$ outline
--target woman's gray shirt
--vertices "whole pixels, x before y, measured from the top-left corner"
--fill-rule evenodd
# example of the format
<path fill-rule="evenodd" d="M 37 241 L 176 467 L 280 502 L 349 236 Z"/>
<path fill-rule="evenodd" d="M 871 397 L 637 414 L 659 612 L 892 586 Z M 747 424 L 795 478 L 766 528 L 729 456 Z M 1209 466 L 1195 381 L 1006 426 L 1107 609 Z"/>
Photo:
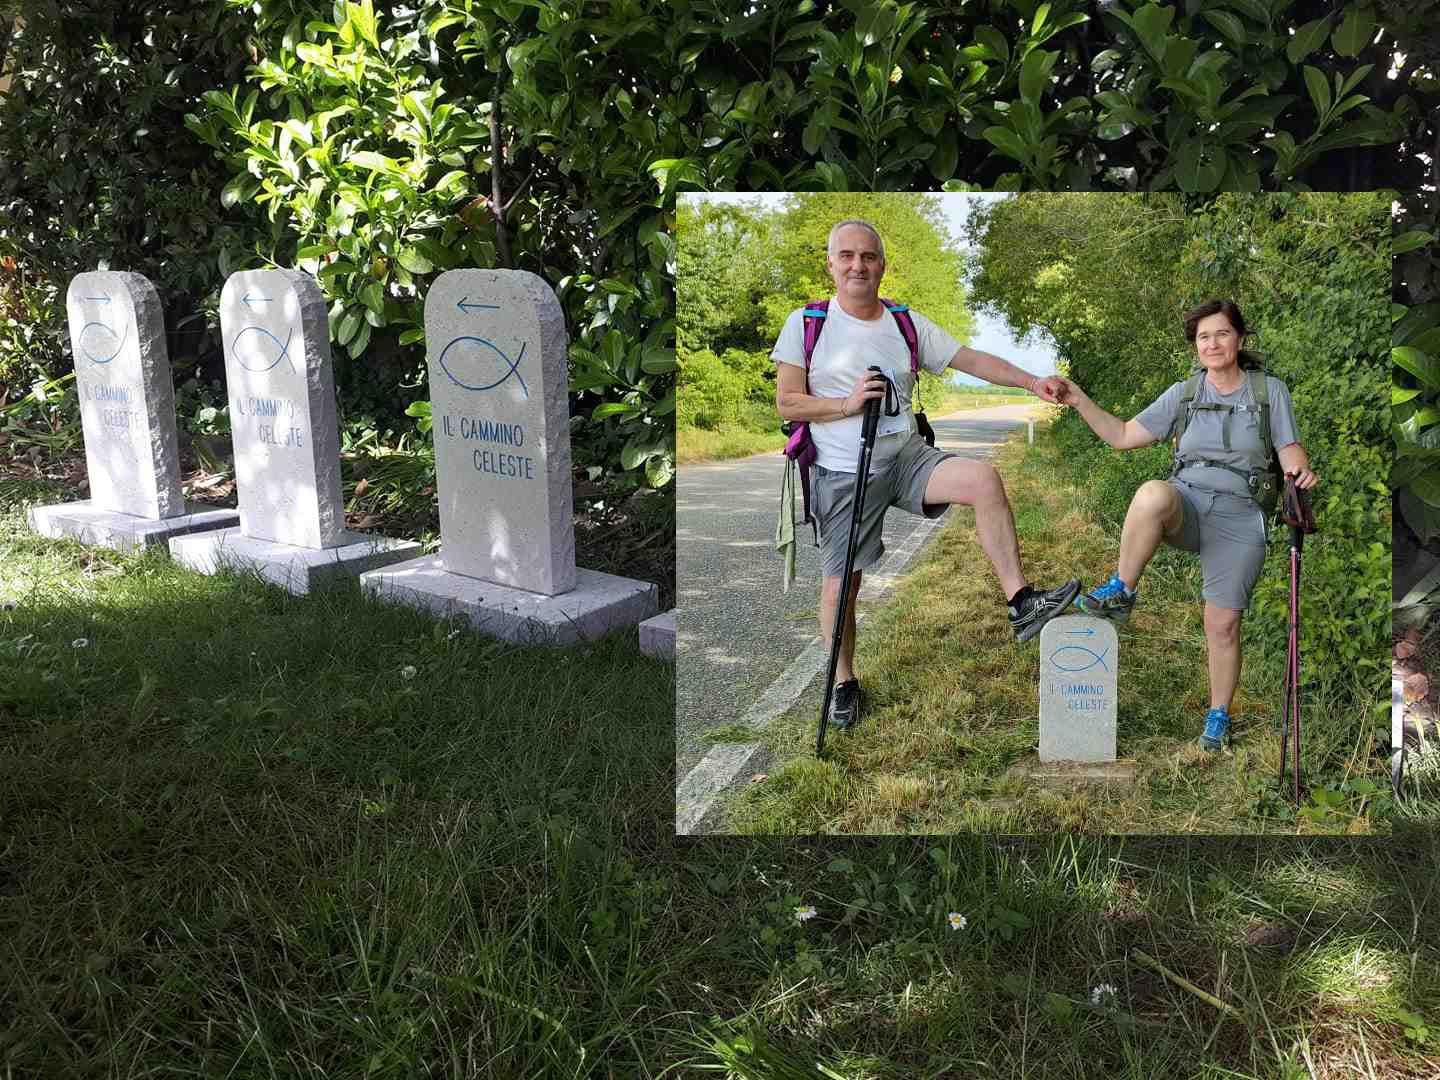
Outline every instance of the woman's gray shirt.
<path fill-rule="evenodd" d="M 1238 412 L 1199 410 L 1192 412 L 1179 449 L 1182 458 L 1199 457 L 1219 461 L 1245 472 L 1266 469 L 1257 411 Z M 1272 443 L 1276 449 L 1299 441 L 1289 390 L 1279 379 L 1266 375 Z M 1159 441 L 1171 438 L 1178 420 L 1184 380 L 1172 384 L 1163 394 L 1134 418 Z M 1185 466 L 1175 478 L 1198 489 L 1249 496 L 1244 479 L 1228 470 L 1197 465 Z M 1208 376 L 1202 378 L 1192 403 L 1255 406 L 1248 373 L 1238 390 L 1222 395 L 1210 384 Z M 1229 423 L 1230 450 L 1224 448 L 1222 425 Z"/>

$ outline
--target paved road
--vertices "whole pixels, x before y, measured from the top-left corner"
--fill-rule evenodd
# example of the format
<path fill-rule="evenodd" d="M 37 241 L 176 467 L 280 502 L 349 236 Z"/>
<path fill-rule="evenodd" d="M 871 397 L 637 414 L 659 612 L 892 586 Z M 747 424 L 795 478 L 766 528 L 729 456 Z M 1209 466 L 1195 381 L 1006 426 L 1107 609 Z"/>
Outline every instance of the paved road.
<path fill-rule="evenodd" d="M 776 452 L 718 463 L 681 466 L 678 472 L 676 587 L 678 607 L 676 753 L 677 779 L 689 771 L 708 749 L 699 737 L 710 728 L 737 721 L 818 633 L 816 618 L 820 564 L 810 528 L 797 525 L 797 579 L 788 594 L 782 591 L 782 563 L 773 546 L 784 458 Z M 932 422 L 940 447 L 970 458 L 987 458 L 1014 428 L 1044 408 L 1037 403 L 958 412 Z M 888 552 L 897 548 L 924 520 L 894 510 L 887 515 L 883 538 Z"/>

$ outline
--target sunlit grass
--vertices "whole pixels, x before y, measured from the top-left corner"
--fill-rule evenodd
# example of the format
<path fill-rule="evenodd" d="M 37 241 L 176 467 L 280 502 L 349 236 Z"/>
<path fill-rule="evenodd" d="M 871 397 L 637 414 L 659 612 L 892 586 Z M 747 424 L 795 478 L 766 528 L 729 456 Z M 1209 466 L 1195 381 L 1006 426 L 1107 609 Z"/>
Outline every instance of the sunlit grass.
<path fill-rule="evenodd" d="M 858 641 L 856 664 L 863 686 L 863 719 L 857 731 L 830 733 L 825 754 L 838 775 L 820 798 L 808 785 L 786 785 L 791 769 L 811 775 L 819 692 L 815 687 L 761 735 L 779 762 L 768 780 L 738 793 L 726 829 L 749 833 L 797 831 L 933 833 L 997 825 L 1029 832 L 1082 831 L 1157 833 L 1297 832 L 1387 832 L 1389 823 L 1372 813 L 1387 800 L 1381 762 L 1370 754 L 1371 723 L 1356 676 L 1312 662 L 1307 670 L 1305 751 L 1311 772 L 1319 761 L 1348 781 L 1368 779 L 1374 791 L 1352 795 L 1328 815 L 1296 818 L 1279 797 L 1279 659 L 1252 645 L 1233 708 L 1232 747 L 1221 755 L 1206 754 L 1196 742 L 1209 701 L 1198 560 L 1162 547 L 1141 582 L 1141 602 L 1121 632 L 1118 755 L 1136 762 L 1136 783 L 1055 792 L 1032 788 L 1013 773 L 1038 743 L 1036 647 L 1015 644 L 998 586 L 975 537 L 973 511 L 955 507 L 942 531 L 882 605 L 871 609 Z M 1017 435 L 996 458 L 1014 511 L 1027 577 L 1047 587 L 1072 576 L 1092 585 L 1114 569 L 1119 542 L 1086 512 L 1086 494 L 1062 473 L 1053 445 L 1040 438 L 1033 448 Z"/>
<path fill-rule="evenodd" d="M 27 537 L 9 512 L 0 516 L 6 582 L 74 577 L 75 595 L 22 588 L 20 606 L 0 616 L 0 1060 L 13 1075 L 443 1076 L 512 1078 L 845 1077 L 1163 1078 L 1282 1077 L 1285 1061 L 1314 1061 L 1316 1076 L 1430 1080 L 1434 1048 L 1406 1038 L 1400 1010 L 1440 1021 L 1440 840 L 1432 831 L 1372 841 L 935 837 L 675 840 L 669 672 L 621 640 L 563 656 L 489 643 L 442 621 L 358 600 L 342 588 L 298 599 L 241 578 L 200 578 L 158 561 L 104 557 L 105 572 L 85 583 L 86 550 Z M 783 780 L 838 816 L 859 796 L 837 763 L 812 761 Z M 1238 1009 L 1228 1017 L 1135 962 L 1140 949 Z M 914 793 L 939 770 L 896 771 L 886 797 L 923 814 Z M 958 816 L 1009 833 L 1012 819 L 967 797 Z M 1054 815 L 1090 813 L 1094 803 L 1054 797 Z M 1101 983 L 1117 988 L 1102 1006 L 1091 1001 Z"/>

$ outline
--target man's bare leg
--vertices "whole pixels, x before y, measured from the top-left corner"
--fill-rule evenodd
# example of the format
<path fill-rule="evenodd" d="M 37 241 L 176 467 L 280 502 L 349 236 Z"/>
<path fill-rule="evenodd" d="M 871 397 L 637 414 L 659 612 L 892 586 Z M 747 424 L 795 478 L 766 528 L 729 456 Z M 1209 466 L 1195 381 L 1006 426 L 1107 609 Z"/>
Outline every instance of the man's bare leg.
<path fill-rule="evenodd" d="M 861 582 L 862 571 L 853 571 L 851 579 L 851 588 L 847 606 L 844 628 L 836 668 L 836 686 L 854 677 L 853 664 L 856 628 L 855 619 L 857 597 Z M 828 650 L 833 647 L 833 633 L 836 609 L 839 600 L 841 575 L 823 577 L 819 619 L 821 636 Z"/>
<path fill-rule="evenodd" d="M 1007 599 L 1015 595 L 1028 583 L 1021 569 L 1018 541 L 1012 512 L 998 471 L 987 463 L 961 458 L 949 458 L 937 465 L 926 483 L 925 502 L 935 504 L 968 505 L 975 509 L 977 539 L 995 571 Z"/>

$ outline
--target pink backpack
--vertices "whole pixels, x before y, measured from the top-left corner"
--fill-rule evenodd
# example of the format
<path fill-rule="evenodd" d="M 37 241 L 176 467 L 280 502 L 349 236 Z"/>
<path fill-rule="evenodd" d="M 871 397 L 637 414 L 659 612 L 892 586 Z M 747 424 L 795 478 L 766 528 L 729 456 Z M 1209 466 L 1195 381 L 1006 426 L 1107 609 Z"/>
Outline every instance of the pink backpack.
<path fill-rule="evenodd" d="M 818 544 L 818 524 L 812 516 L 810 490 L 810 471 L 817 458 L 817 452 L 810 434 L 808 421 L 788 422 L 785 429 L 790 436 L 784 451 L 785 456 L 798 464 L 804 512 L 803 523 L 811 524 Z M 804 331 L 803 343 L 807 393 L 809 392 L 808 375 L 814 350 L 828 313 L 828 298 L 807 302 L 803 311 Z M 881 302 L 892 315 L 910 351 L 912 377 L 919 379 L 919 349 L 917 332 L 907 306 L 881 297 Z M 934 434 L 923 413 L 917 413 L 917 424 L 922 435 L 930 445 L 934 445 Z"/>

